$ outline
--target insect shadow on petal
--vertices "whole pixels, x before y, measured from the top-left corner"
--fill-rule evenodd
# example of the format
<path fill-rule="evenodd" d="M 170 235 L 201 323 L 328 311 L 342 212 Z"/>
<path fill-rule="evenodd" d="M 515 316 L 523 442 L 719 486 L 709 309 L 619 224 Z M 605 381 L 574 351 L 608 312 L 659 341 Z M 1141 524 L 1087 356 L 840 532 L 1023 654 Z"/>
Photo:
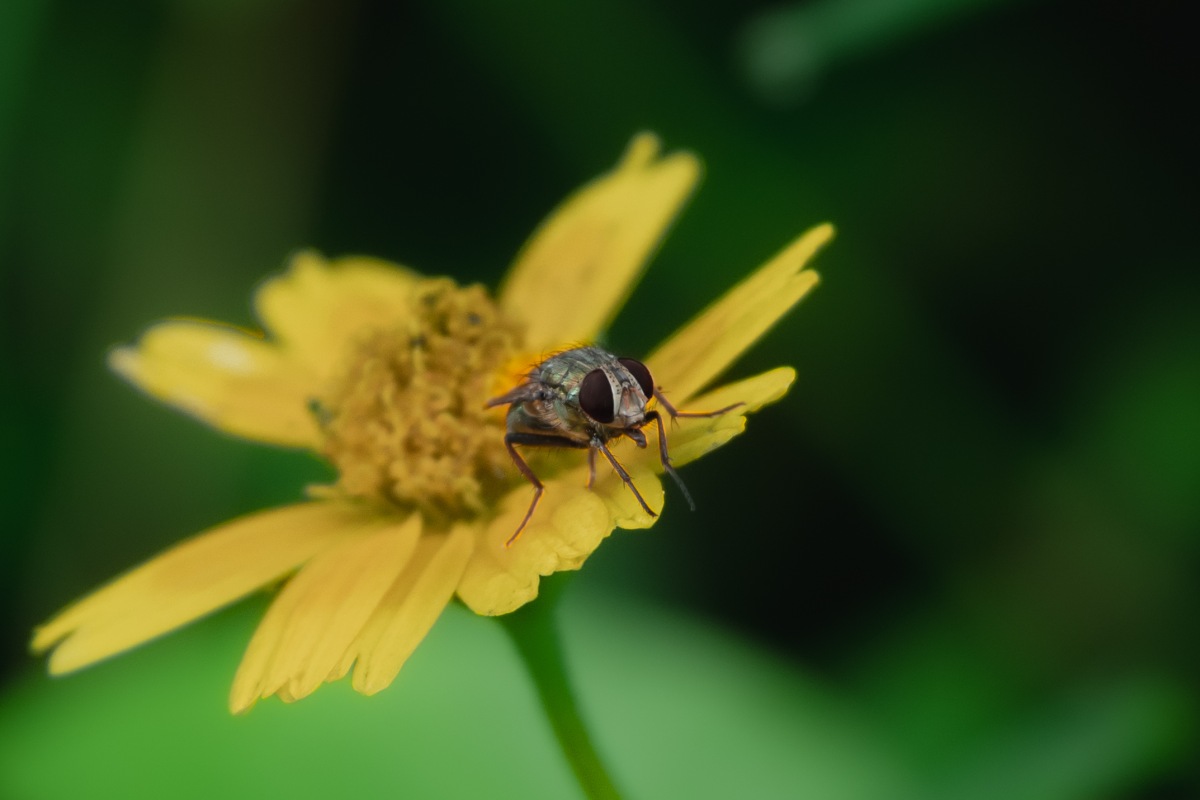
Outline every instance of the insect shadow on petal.
<path fill-rule="evenodd" d="M 505 446 L 518 470 L 536 489 L 524 518 L 504 546 L 509 547 L 515 543 L 532 517 L 545 488 L 515 446 L 588 449 L 589 489 L 595 480 L 595 452 L 601 452 L 649 516 L 656 516 L 631 480 L 629 474 L 609 449 L 608 442 L 626 435 L 641 449 L 648 445 L 642 429 L 652 421 L 657 425 L 661 465 L 680 488 L 692 511 L 695 503 L 670 461 L 663 417 L 657 409 L 646 409 L 651 399 L 656 399 L 670 417 L 716 417 L 743 404 L 737 403 L 711 412 L 684 412 L 673 407 L 655 384 L 647 367 L 637 360 L 618 357 L 599 347 L 589 346 L 564 350 L 545 359 L 529 371 L 526 382 L 487 402 L 488 407 L 508 405 Z"/>

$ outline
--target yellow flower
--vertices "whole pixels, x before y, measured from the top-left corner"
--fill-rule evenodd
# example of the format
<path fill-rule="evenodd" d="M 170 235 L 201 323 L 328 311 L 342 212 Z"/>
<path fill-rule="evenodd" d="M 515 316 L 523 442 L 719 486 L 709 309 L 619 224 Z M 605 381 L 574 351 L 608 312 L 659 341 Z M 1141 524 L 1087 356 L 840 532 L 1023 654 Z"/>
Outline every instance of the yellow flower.
<path fill-rule="evenodd" d="M 243 516 L 186 540 L 71 605 L 35 631 L 33 650 L 50 651 L 49 670 L 68 673 L 157 637 L 286 578 L 247 648 L 231 689 L 230 706 L 236 713 L 273 694 L 292 701 L 353 670 L 353 688 L 369 695 L 387 686 L 454 596 L 483 616 L 507 614 L 536 597 L 541 576 L 578 568 L 614 528 L 645 528 L 654 522 L 611 470 L 600 469 L 590 490 L 583 454 L 560 454 L 533 462 L 546 487 L 540 506 L 513 547 L 504 547 L 526 512 L 532 491 L 503 450 L 504 411 L 484 403 L 519 383 L 522 372 L 554 350 L 593 340 L 609 324 L 665 230 L 699 177 L 699 162 L 687 152 L 661 156 L 655 137 L 637 135 L 616 169 L 581 189 L 550 216 L 521 251 L 495 302 L 480 286 L 463 287 L 378 260 L 356 257 L 327 262 L 311 252 L 297 255 L 285 273 L 262 284 L 254 303 L 266 335 L 209 322 L 175 319 L 152 326 L 136 345 L 115 349 L 110 366 L 137 387 L 222 431 L 273 444 L 313 449 L 339 469 L 336 484 L 311 491 L 309 501 Z M 827 224 L 805 233 L 644 360 L 676 407 L 704 410 L 743 404 L 718 418 L 680 419 L 668 435 L 672 461 L 680 466 L 720 446 L 744 429 L 746 414 L 784 395 L 795 374 L 782 367 L 702 394 L 702 390 L 816 284 L 817 276 L 803 267 L 833 233 Z M 657 447 L 617 449 L 636 486 L 656 515 L 663 505 Z"/>

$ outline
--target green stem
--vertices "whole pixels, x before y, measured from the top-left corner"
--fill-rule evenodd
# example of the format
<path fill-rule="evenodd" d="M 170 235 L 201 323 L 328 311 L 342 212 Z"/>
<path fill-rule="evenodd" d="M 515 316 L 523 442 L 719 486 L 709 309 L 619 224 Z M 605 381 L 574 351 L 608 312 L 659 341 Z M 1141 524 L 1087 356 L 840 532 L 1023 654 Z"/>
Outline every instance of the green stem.
<path fill-rule="evenodd" d="M 536 686 L 540 700 L 558 741 L 586 797 L 592 800 L 619 800 L 620 796 L 602 763 L 582 719 L 570 684 L 555 615 L 559 600 L 572 573 L 561 573 L 542 580 L 539 597 L 515 612 L 499 618 L 515 644 Z"/>

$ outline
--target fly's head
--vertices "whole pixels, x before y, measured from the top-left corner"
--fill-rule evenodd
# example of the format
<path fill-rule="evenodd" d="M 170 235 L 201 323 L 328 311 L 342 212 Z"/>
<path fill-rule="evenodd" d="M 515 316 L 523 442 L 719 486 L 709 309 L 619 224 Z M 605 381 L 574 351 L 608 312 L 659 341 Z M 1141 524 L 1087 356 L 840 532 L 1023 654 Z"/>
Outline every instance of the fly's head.
<path fill-rule="evenodd" d="M 636 430 L 646 423 L 647 404 L 654 395 L 653 380 L 646 366 L 635 359 L 610 357 L 586 373 L 580 381 L 577 397 L 579 407 L 588 418 L 600 425 L 624 431 Z"/>

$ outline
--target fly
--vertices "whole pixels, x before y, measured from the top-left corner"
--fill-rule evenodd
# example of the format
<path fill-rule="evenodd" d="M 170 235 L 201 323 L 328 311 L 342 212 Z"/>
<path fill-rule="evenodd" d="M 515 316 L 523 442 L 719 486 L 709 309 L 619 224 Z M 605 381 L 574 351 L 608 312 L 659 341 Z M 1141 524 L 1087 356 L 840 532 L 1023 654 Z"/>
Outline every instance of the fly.
<path fill-rule="evenodd" d="M 602 453 L 645 511 L 652 517 L 657 516 L 649 507 L 628 474 L 609 449 L 608 442 L 625 435 L 641 449 L 648 445 L 642 429 L 652 421 L 657 425 L 661 465 L 678 486 L 693 511 L 696 505 L 669 459 L 664 421 L 658 409 L 646 409 L 651 399 L 656 399 L 672 419 L 679 417 L 715 417 L 742 404 L 738 403 L 710 412 L 684 412 L 676 410 L 656 387 L 647 367 L 636 359 L 620 358 L 600 348 L 589 346 L 562 351 L 544 360 L 529 372 L 527 381 L 503 395 L 489 400 L 487 406 L 509 405 L 505 446 L 518 470 L 535 488 L 534 496 L 520 525 L 506 542 L 507 548 L 517 540 L 532 516 L 545 488 L 515 446 L 588 449 L 589 489 L 595 480 L 595 452 Z"/>

